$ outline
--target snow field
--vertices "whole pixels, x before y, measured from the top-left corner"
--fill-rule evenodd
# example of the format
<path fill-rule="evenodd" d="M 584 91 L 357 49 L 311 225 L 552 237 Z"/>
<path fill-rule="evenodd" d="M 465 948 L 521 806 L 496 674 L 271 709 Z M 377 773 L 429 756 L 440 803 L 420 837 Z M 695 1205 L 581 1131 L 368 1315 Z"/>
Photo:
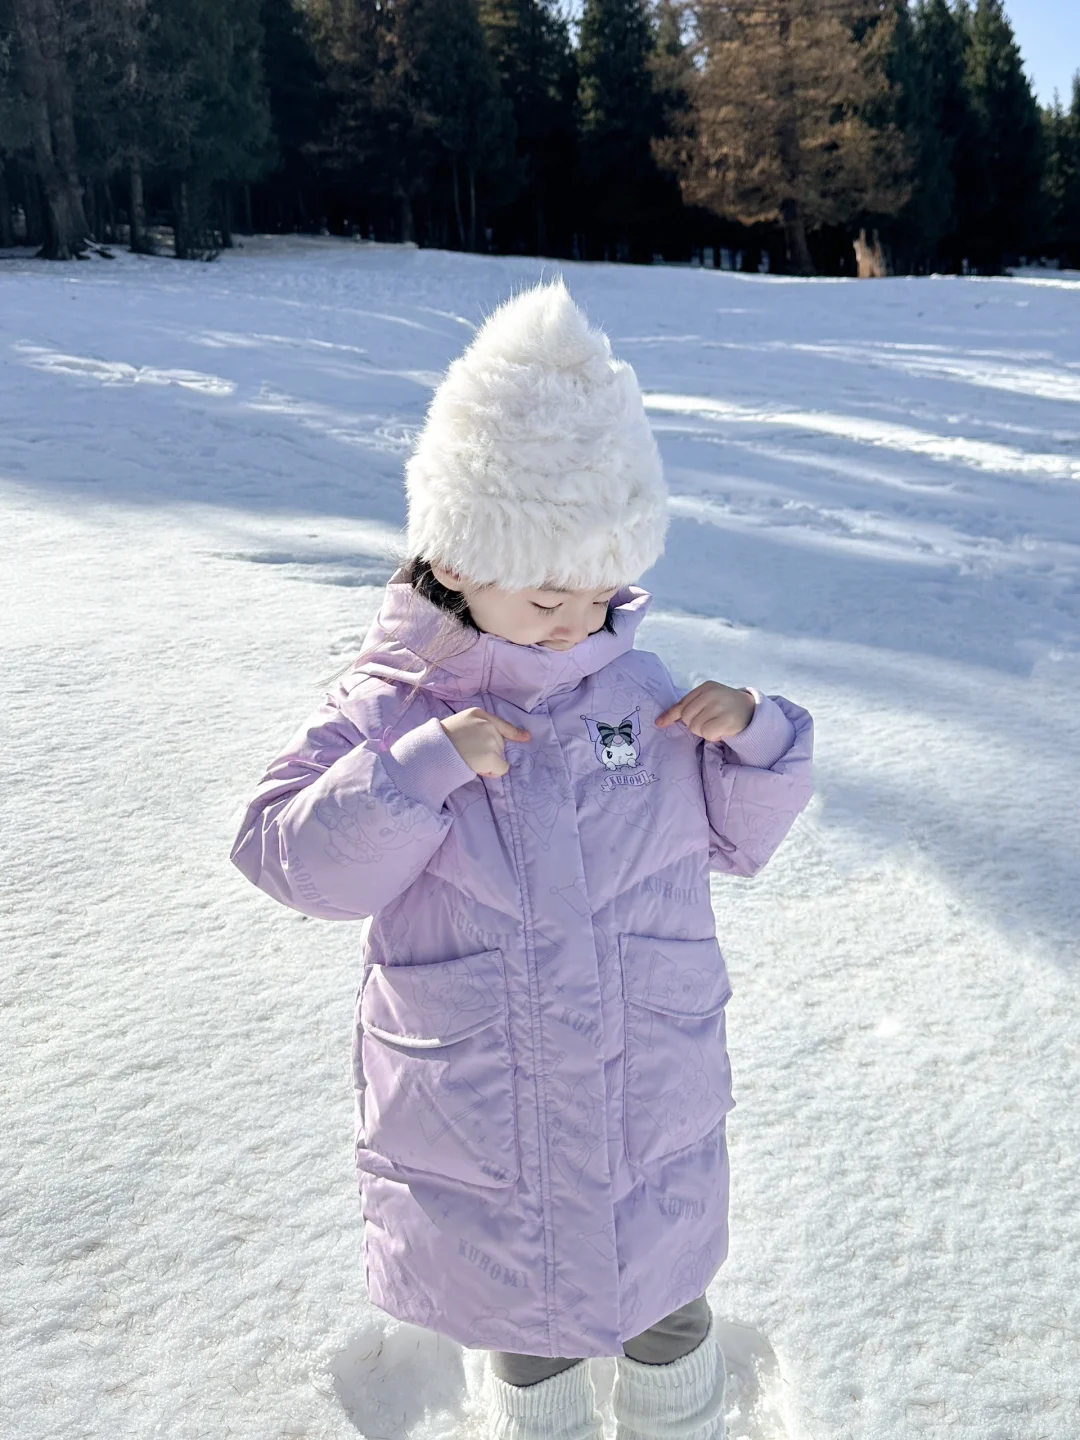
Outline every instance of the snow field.
<path fill-rule="evenodd" d="M 304 919 L 253 891 L 226 860 L 240 806 L 267 761 L 323 694 L 317 682 L 355 654 L 400 542 L 402 461 L 435 379 L 499 298 L 557 268 L 639 374 L 668 467 L 673 517 L 668 553 L 644 581 L 657 597 L 639 643 L 660 651 L 688 687 L 709 676 L 792 696 L 816 715 L 818 795 L 784 847 L 756 880 L 717 879 L 713 902 L 733 978 L 732 1255 L 710 1289 L 731 1366 L 731 1440 L 885 1440 L 956 1433 L 972 1440 L 1072 1440 L 1080 1427 L 1077 1006 L 1080 849 L 1080 286 L 1066 280 L 797 282 L 705 272 L 482 258 L 326 241 L 260 240 L 208 267 L 135 258 L 52 267 L 21 259 L 0 262 L 0 583 L 3 671 L 0 1063 L 6 1107 L 0 1162 L 0 1318 L 11 1363 L 0 1368 L 0 1436 L 345 1437 L 478 1440 L 480 1355 L 387 1318 L 366 1303 L 352 1170 L 347 1037 L 359 965 L 357 928 Z M 614 1362 L 593 1367 L 603 1397 Z"/>

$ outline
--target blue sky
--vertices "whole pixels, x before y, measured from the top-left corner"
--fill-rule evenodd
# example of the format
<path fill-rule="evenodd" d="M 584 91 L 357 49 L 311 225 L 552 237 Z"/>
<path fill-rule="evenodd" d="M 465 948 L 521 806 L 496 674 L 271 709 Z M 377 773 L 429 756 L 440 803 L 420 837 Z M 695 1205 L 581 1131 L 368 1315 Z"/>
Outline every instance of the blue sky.
<path fill-rule="evenodd" d="M 1040 102 L 1049 104 L 1056 86 L 1063 100 L 1068 105 L 1074 71 L 1080 70 L 1080 0 L 1005 0 L 1005 6 L 1025 63 L 1025 70 Z"/>

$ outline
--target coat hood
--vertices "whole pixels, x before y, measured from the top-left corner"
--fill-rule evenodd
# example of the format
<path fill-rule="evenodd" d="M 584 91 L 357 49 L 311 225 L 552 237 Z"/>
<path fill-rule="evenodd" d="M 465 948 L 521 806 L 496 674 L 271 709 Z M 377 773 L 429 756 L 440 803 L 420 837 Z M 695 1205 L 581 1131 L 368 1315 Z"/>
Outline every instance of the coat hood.
<path fill-rule="evenodd" d="M 421 688 L 451 703 L 485 691 L 529 712 L 554 694 L 574 688 L 586 677 L 633 648 L 636 630 L 651 605 L 652 595 L 636 585 L 626 585 L 612 598 L 614 633 L 599 630 L 568 650 L 555 651 L 538 645 L 522 645 L 493 634 L 472 631 L 415 591 L 399 569 L 390 579 L 380 608 L 368 631 L 353 672 Z"/>

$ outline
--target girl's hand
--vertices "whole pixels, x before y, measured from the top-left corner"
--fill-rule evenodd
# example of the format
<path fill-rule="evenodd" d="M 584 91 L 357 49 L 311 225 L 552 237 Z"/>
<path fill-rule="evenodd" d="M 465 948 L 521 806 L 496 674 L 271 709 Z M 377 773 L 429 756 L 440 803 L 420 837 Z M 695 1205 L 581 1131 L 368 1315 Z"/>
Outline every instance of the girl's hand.
<path fill-rule="evenodd" d="M 680 720 L 695 735 L 712 742 L 733 737 L 747 727 L 754 713 L 755 703 L 753 696 L 744 690 L 732 688 L 720 682 L 707 681 L 697 686 L 657 718 L 656 724 L 662 727 Z"/>
<path fill-rule="evenodd" d="M 505 775 L 510 767 L 504 755 L 505 740 L 526 741 L 531 739 L 531 733 L 476 706 L 463 710 L 441 720 L 441 725 L 464 760 L 477 775 L 495 777 Z"/>

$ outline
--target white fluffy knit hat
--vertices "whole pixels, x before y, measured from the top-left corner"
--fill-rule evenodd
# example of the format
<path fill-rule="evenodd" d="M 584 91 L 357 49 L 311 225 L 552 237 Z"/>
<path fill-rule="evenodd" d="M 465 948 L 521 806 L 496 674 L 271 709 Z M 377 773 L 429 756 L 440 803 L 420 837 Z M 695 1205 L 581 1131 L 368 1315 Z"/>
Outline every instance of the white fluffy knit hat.
<path fill-rule="evenodd" d="M 472 580 L 514 590 L 551 585 L 570 588 L 608 587 L 635 580 L 662 553 L 668 519 L 662 464 L 631 365 L 613 359 L 607 335 L 590 325 L 560 278 L 513 295 L 489 316 L 465 351 L 452 364 L 436 390 L 406 468 L 409 554 L 443 565 Z"/>

